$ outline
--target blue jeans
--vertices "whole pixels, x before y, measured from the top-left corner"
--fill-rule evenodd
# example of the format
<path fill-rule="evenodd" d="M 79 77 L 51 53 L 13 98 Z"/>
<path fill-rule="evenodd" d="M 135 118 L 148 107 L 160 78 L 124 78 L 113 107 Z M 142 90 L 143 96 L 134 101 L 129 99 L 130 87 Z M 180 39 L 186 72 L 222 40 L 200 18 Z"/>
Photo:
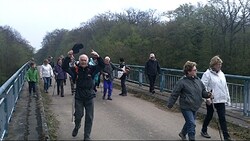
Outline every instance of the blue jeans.
<path fill-rule="evenodd" d="M 187 134 L 188 134 L 189 140 L 195 140 L 195 126 L 196 128 L 195 122 L 196 116 L 196 112 L 194 111 L 189 110 L 181 109 L 181 111 L 185 120 L 185 123 L 183 127 L 182 131 L 181 131 L 184 136 Z"/>
<path fill-rule="evenodd" d="M 43 77 L 44 83 L 44 90 L 47 91 L 48 91 L 49 86 L 50 82 L 50 77 Z"/>

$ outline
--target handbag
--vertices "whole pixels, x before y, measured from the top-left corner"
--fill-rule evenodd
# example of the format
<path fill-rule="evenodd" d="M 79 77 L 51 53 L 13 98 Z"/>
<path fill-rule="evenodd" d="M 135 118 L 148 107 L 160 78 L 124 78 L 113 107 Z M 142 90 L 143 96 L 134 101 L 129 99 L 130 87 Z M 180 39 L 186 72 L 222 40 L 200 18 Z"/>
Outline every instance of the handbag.
<path fill-rule="evenodd" d="M 122 69 L 122 71 L 117 71 L 117 76 L 119 79 L 123 76 L 124 72 L 123 70 L 125 70 L 125 65 Z"/>

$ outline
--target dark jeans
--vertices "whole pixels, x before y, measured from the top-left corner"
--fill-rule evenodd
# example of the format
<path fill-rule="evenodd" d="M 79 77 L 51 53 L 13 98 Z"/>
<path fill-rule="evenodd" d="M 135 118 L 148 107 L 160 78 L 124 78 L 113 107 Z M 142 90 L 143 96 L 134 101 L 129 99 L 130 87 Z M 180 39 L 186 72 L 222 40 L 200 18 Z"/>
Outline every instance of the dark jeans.
<path fill-rule="evenodd" d="M 70 78 L 70 82 L 72 95 L 75 94 L 75 90 L 74 83 L 71 77 Z"/>
<path fill-rule="evenodd" d="M 74 112 L 75 120 L 75 126 L 80 127 L 81 123 L 81 120 L 84 114 L 84 107 L 85 109 L 85 116 L 84 133 L 84 138 L 86 139 L 90 138 L 90 137 L 92 126 L 94 115 L 94 104 L 93 99 L 87 100 L 83 100 L 75 99 L 75 114 Z"/>
<path fill-rule="evenodd" d="M 156 75 L 148 75 L 149 82 L 150 86 L 149 90 L 150 92 L 154 91 L 154 86 L 156 78 Z"/>
<path fill-rule="evenodd" d="M 126 79 L 126 75 L 124 75 L 120 78 L 121 80 L 121 84 L 122 94 L 126 95 L 127 93 L 126 84 L 125 86 Z"/>
<path fill-rule="evenodd" d="M 37 92 L 36 91 L 36 83 L 31 81 L 27 83 L 29 84 L 29 93 L 30 95 L 33 89 L 33 93 Z"/>
<path fill-rule="evenodd" d="M 184 136 L 187 134 L 188 134 L 189 140 L 195 140 L 195 129 L 196 125 L 195 122 L 196 116 L 196 112 L 189 110 L 187 110 L 181 109 L 181 111 L 185 120 L 185 123 L 182 129 L 182 131 L 181 131 Z"/>
<path fill-rule="evenodd" d="M 228 133 L 226 120 L 225 115 L 225 103 L 215 103 L 214 105 L 217 111 L 217 112 L 219 119 L 220 126 L 224 137 L 224 139 L 226 139 L 230 138 L 229 134 Z M 207 110 L 207 114 L 204 120 L 202 128 L 202 132 L 207 132 L 207 127 L 209 124 L 213 116 L 214 110 L 212 104 L 211 105 L 207 105 L 206 103 Z"/>
<path fill-rule="evenodd" d="M 61 92 L 61 96 L 64 96 L 64 79 L 56 79 L 57 85 L 57 94 L 59 95 Z"/>

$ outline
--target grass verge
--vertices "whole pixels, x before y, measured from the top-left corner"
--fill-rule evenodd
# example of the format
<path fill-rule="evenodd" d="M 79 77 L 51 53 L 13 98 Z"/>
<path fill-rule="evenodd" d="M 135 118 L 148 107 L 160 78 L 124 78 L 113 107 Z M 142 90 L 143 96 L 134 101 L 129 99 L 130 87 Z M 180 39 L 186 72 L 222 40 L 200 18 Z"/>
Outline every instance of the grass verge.
<path fill-rule="evenodd" d="M 58 124 L 59 126 L 59 121 L 57 120 L 55 115 L 50 108 L 52 101 L 51 97 L 46 93 L 43 93 L 42 91 L 44 90 L 40 90 L 41 92 L 42 99 L 43 105 L 44 106 L 45 118 L 48 128 L 50 140 L 57 140 L 57 129 L 59 128 Z"/>

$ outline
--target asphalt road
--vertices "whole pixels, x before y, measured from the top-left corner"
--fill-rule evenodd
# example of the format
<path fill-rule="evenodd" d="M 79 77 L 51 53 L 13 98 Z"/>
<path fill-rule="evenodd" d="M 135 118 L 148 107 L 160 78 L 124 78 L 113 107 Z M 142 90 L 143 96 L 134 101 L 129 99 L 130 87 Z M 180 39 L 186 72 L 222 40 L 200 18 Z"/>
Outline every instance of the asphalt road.
<path fill-rule="evenodd" d="M 162 110 L 157 107 L 152 103 L 133 96 L 133 94 L 129 94 L 125 97 L 119 96 L 120 90 L 113 89 L 113 101 L 102 100 L 102 96 L 100 88 L 99 88 L 97 93 L 97 97 L 95 98 L 94 121 L 91 135 L 91 139 L 96 140 L 180 140 L 180 137 L 178 135 L 184 123 L 183 114 L 174 112 Z M 73 97 L 71 94 L 69 82 L 68 80 L 65 89 L 65 97 L 61 97 L 56 95 L 52 96 L 52 89 L 50 89 L 49 93 L 52 97 L 52 103 L 51 108 L 55 114 L 60 123 L 58 131 L 58 140 L 82 140 L 83 138 L 84 116 L 82 121 L 82 125 L 77 136 L 72 138 L 71 134 L 74 127 L 74 123 L 72 121 L 72 101 Z M 201 123 L 197 121 L 196 124 L 196 140 L 206 140 L 206 138 L 200 137 Z M 209 128 L 209 134 L 213 137 L 209 140 L 219 140 L 219 133 L 217 130 Z"/>

